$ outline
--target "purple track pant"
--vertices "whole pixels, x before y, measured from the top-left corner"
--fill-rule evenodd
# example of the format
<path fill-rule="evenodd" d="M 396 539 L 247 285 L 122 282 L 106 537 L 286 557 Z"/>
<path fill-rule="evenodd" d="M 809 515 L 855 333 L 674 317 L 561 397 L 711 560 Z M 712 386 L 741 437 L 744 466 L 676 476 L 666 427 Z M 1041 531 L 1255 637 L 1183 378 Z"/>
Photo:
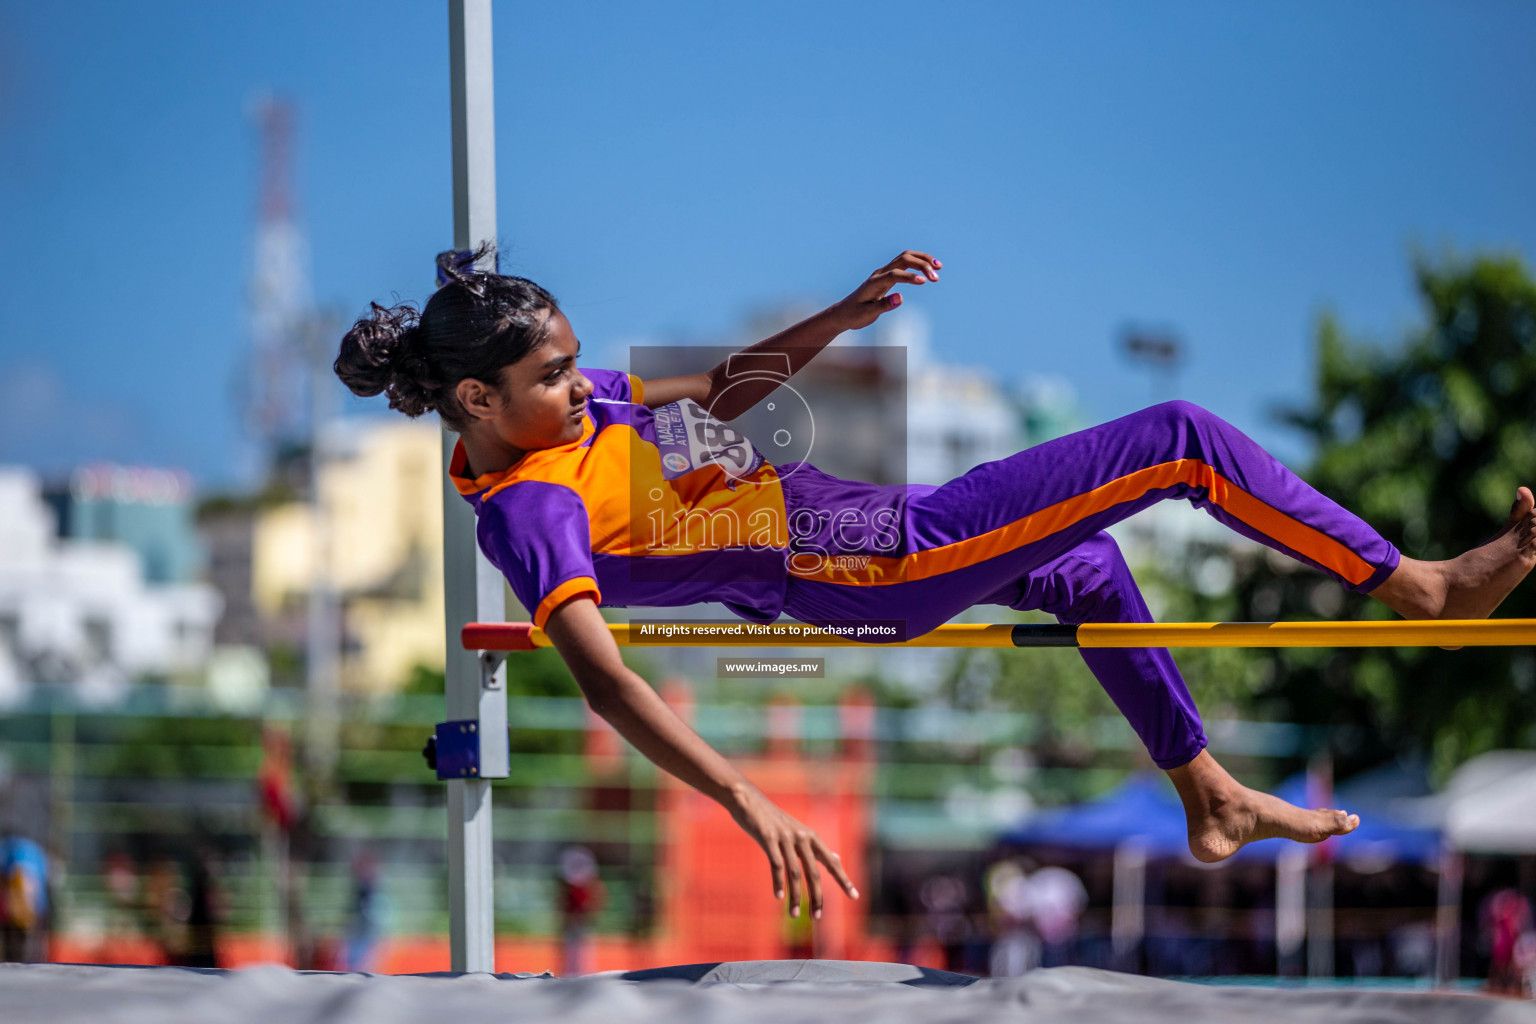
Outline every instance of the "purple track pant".
<path fill-rule="evenodd" d="M 1103 529 L 1163 499 L 1186 499 L 1235 531 L 1330 574 L 1350 590 L 1369 593 L 1398 566 L 1399 552 L 1363 521 L 1313 489 L 1234 427 L 1189 402 L 1169 402 L 980 466 L 944 485 L 882 487 L 834 478 L 803 462 L 780 467 L 794 551 L 803 552 L 790 576 L 784 613 L 810 625 L 851 620 L 904 620 L 908 637 L 924 634 L 977 603 L 1044 611 L 1067 623 L 1152 621 L 1149 612 L 1116 544 Z M 1191 761 L 1207 744 L 1200 717 L 1175 664 L 1166 649 L 1084 649 L 1081 656 L 1163 769 Z"/>

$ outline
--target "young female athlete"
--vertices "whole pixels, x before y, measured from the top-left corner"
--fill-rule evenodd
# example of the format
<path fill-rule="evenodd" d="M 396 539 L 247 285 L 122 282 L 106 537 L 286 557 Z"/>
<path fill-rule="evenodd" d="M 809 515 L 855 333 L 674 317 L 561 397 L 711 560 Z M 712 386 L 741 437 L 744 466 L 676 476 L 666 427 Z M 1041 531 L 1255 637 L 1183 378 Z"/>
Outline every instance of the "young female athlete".
<path fill-rule="evenodd" d="M 645 682 L 625 666 L 597 606 L 676 606 L 718 600 L 746 619 L 767 623 L 783 616 L 818 625 L 851 620 L 900 621 L 907 636 L 921 635 L 977 602 L 1050 612 L 1066 623 L 1150 621 L 1148 609 L 1106 527 L 1163 498 L 1184 498 L 1238 532 L 1306 563 L 1408 618 L 1485 618 L 1536 563 L 1536 521 L 1531 490 L 1519 488 L 1509 520 L 1492 540 L 1447 562 L 1406 558 L 1363 521 L 1315 491 L 1236 429 L 1195 405 L 1172 401 L 977 467 L 943 486 L 879 486 L 829 477 L 807 462 L 773 465 L 725 424 L 770 395 L 782 377 L 731 378 L 725 365 L 694 375 L 644 381 L 625 373 L 576 367 L 580 344 L 553 297 L 527 279 L 461 270 L 452 253 L 438 258 L 445 283 L 419 312 L 407 305 L 374 308 L 345 335 L 334 369 L 356 395 L 388 394 L 391 406 L 413 417 L 434 409 L 460 436 L 449 475 L 478 514 L 478 542 L 559 650 L 593 709 L 656 764 L 721 803 L 767 853 L 775 893 L 798 915 L 804 889 L 815 917 L 824 905 L 819 861 L 852 899 L 858 893 L 836 854 L 811 830 L 778 808 L 676 716 Z M 1093 649 L 1080 653 L 1183 798 L 1191 852 L 1202 861 L 1219 861 L 1255 839 L 1280 837 L 1311 843 L 1353 830 L 1359 818 L 1341 810 L 1304 810 L 1238 784 L 1209 754 L 1197 709 L 1166 649 Z M 846 299 L 738 355 L 775 358 L 792 373 L 843 331 L 866 327 L 902 302 L 892 286 L 938 281 L 941 262 L 928 254 L 908 250 L 877 270 Z"/>

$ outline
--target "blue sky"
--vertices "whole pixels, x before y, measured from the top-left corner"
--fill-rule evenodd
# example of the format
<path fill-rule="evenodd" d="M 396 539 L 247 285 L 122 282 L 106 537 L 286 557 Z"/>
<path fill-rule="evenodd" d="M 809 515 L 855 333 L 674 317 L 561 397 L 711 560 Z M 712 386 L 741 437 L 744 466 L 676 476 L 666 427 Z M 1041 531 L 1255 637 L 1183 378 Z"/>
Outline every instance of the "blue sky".
<path fill-rule="evenodd" d="M 1391 341 L 1419 314 L 1409 276 L 1409 252 L 1536 251 L 1536 60 L 1536 6 L 1519 3 L 1368 3 L 542 4 L 495 4 L 500 227 L 505 266 L 538 280 L 559 296 L 589 351 L 611 362 L 628 342 L 718 339 L 750 312 L 786 301 L 831 303 L 902 247 L 927 249 L 945 260 L 944 280 L 908 297 L 929 316 L 942 357 L 1011 378 L 1034 371 L 1068 378 L 1094 421 L 1145 405 L 1154 388 L 1114 347 L 1127 322 L 1167 325 L 1183 336 L 1192 356 L 1177 388 L 1295 460 L 1306 454 L 1268 415 L 1273 403 L 1305 399 L 1317 314 L 1332 308 L 1355 333 Z M 257 187 L 257 137 L 246 113 L 252 95 L 278 91 L 300 105 L 297 181 L 316 297 L 351 318 L 372 298 L 426 298 L 433 254 L 451 242 L 446 5 L 428 2 L 25 4 L 4 0 L 0 12 L 0 272 L 8 300 L 0 324 L 0 459 L 55 470 L 98 457 L 189 468 L 206 487 L 241 484 L 243 436 L 232 396 L 249 336 L 246 296 Z"/>

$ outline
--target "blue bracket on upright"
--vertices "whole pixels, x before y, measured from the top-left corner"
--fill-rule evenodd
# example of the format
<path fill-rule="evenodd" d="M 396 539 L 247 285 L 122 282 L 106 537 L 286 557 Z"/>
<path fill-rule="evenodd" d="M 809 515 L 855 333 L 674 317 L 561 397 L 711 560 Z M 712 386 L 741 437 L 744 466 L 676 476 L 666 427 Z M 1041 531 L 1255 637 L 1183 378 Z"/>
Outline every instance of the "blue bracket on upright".
<path fill-rule="evenodd" d="M 471 719 L 438 723 L 435 730 L 436 775 L 441 780 L 478 778 L 480 774 L 480 739 L 477 722 Z"/>

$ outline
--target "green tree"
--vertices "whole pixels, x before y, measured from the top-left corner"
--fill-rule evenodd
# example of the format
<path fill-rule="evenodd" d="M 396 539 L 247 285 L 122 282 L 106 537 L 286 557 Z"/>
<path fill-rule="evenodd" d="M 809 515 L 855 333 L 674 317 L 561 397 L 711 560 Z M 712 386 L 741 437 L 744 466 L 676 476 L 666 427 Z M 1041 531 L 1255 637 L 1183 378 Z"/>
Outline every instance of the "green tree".
<path fill-rule="evenodd" d="M 1391 350 L 1352 340 L 1334 318 L 1326 315 L 1319 326 L 1316 395 L 1309 407 L 1287 411 L 1284 417 L 1313 443 L 1316 457 L 1305 476 L 1313 485 L 1368 521 L 1408 556 L 1444 559 L 1487 540 L 1505 521 L 1518 484 L 1536 485 L 1536 284 L 1519 258 L 1486 257 L 1416 261 L 1415 276 L 1426 320 Z M 1269 652 L 1269 677 L 1254 692 L 1255 705 L 1277 719 L 1337 725 L 1335 752 L 1346 765 L 1360 766 L 1409 749 L 1429 753 L 1439 774 L 1487 748 L 1536 745 L 1536 661 L 1528 648 L 1468 648 L 1454 653 L 1435 649 L 1297 650 Z M 1238 602 L 1254 619 L 1387 618 L 1387 609 L 1280 559 L 1262 558 L 1243 568 L 1237 587 Z M 1529 583 L 1512 594 L 1497 614 L 1512 617 L 1536 616 L 1536 592 Z"/>

